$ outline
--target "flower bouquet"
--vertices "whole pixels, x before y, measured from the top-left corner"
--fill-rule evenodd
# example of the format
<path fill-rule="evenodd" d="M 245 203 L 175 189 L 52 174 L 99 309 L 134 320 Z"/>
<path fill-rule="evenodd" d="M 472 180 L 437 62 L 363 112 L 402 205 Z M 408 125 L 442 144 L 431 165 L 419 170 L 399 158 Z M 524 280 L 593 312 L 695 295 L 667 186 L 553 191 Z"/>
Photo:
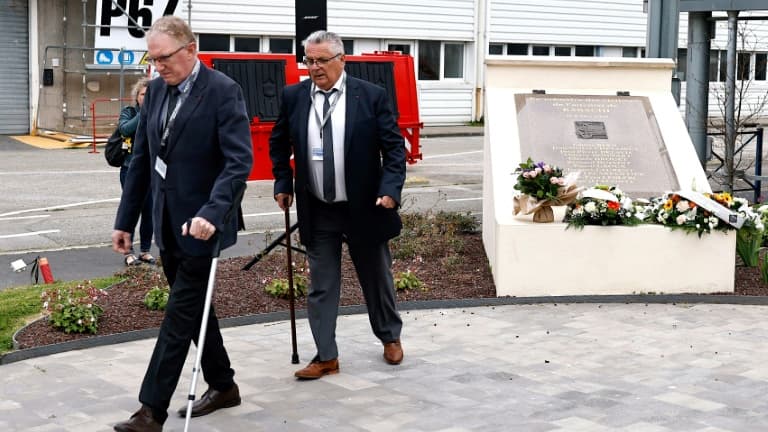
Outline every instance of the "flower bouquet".
<path fill-rule="evenodd" d="M 582 191 L 576 201 L 569 204 L 566 212 L 564 221 L 568 228 L 573 227 L 579 229 L 586 225 L 599 225 L 603 226 L 614 225 L 638 225 L 644 216 L 642 209 L 636 208 L 632 200 L 623 193 L 618 187 L 612 186 L 597 185 L 592 188 Z"/>
<path fill-rule="evenodd" d="M 566 205 L 575 200 L 578 194 L 579 190 L 575 184 L 575 176 L 564 177 L 561 169 L 555 166 L 551 166 L 543 162 L 534 163 L 530 157 L 526 162 L 520 164 L 519 168 L 515 171 L 518 175 L 514 188 L 522 193 L 514 198 L 514 214 L 533 214 L 533 222 L 554 222 L 554 216 L 551 206 Z"/>
<path fill-rule="evenodd" d="M 752 230 L 763 230 L 760 217 L 750 206 L 746 199 L 734 197 L 728 192 L 716 193 L 706 193 L 702 194 L 704 198 L 714 201 L 714 205 L 723 207 L 742 222 L 738 224 L 733 224 L 725 221 L 716 215 L 711 205 L 709 211 L 703 207 L 704 203 L 697 203 L 683 196 L 683 192 L 677 193 L 667 193 L 660 197 L 653 199 L 650 206 L 650 213 L 652 221 L 666 226 L 673 229 L 680 229 L 690 232 L 696 232 L 699 237 L 714 230 L 727 231 L 731 229 Z"/>

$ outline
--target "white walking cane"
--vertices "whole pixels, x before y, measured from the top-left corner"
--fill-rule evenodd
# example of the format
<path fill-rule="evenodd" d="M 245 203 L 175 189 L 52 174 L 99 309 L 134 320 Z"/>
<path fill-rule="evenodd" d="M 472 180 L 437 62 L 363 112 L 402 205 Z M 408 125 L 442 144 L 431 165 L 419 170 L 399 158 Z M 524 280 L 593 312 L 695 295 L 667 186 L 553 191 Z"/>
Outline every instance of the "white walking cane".
<path fill-rule="evenodd" d="M 210 311 L 214 288 L 217 266 L 220 253 L 220 243 L 221 233 L 216 233 L 214 239 L 212 254 L 212 260 L 206 292 L 205 300 L 201 324 L 197 345 L 195 362 L 188 397 L 184 431 L 188 432 L 191 418 L 193 404 L 195 399 L 197 382 L 201 366 L 201 362 Z M 224 217 L 224 226 L 226 226 L 233 215 L 238 209 L 244 193 L 246 186 L 245 182 L 240 181 L 233 184 L 233 199 L 232 206 Z"/>

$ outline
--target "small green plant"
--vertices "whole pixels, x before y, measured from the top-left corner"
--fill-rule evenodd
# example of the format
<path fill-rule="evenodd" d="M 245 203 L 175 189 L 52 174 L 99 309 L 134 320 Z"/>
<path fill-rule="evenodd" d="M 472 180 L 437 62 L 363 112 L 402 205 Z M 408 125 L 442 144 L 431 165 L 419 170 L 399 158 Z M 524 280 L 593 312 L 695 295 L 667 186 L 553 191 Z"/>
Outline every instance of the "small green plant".
<path fill-rule="evenodd" d="M 287 299 L 289 296 L 289 286 L 287 278 L 274 278 L 264 288 L 266 293 L 273 297 Z M 308 289 L 308 282 L 306 276 L 294 274 L 293 280 L 294 284 L 294 296 L 297 297 L 306 296 Z"/>
<path fill-rule="evenodd" d="M 759 260 L 759 265 L 758 265 L 762 279 L 764 283 L 768 284 L 768 252 L 765 252 L 761 260 Z"/>
<path fill-rule="evenodd" d="M 424 290 L 424 286 L 422 282 L 418 278 L 415 274 L 409 270 L 404 272 L 400 272 L 395 276 L 394 281 L 396 290 L 400 291 L 405 290 L 415 290 L 417 289 Z"/>
<path fill-rule="evenodd" d="M 49 313 L 49 320 L 52 326 L 67 333 L 97 333 L 98 319 L 104 310 L 96 303 L 99 297 L 106 296 L 106 292 L 97 288 L 89 281 L 83 281 L 85 283 L 70 287 L 61 287 L 44 290 L 41 294 L 44 312 Z"/>
<path fill-rule="evenodd" d="M 744 228 L 737 230 L 736 249 L 738 255 L 746 267 L 757 267 L 759 260 L 759 252 L 763 238 L 763 230 L 759 230 Z"/>
<path fill-rule="evenodd" d="M 146 293 L 143 302 L 146 307 L 151 310 L 165 310 L 168 302 L 170 289 L 166 286 L 161 287 L 155 286 Z"/>

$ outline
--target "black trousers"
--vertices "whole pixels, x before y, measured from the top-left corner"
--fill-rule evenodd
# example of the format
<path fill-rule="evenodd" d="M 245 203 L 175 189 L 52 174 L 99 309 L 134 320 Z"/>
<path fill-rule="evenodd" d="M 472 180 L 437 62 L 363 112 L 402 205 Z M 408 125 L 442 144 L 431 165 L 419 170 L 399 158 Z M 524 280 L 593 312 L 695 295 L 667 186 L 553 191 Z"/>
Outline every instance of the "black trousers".
<path fill-rule="evenodd" d="M 369 242 L 352 240 L 347 238 L 346 228 L 351 224 L 349 209 L 347 203 L 327 204 L 311 197 L 311 240 L 307 248 L 311 279 L 307 301 L 308 319 L 317 350 L 315 360 L 326 361 L 338 357 L 338 347 L 336 341 L 336 326 L 341 290 L 341 269 L 342 241 L 347 240 L 349 253 L 354 265 L 366 303 L 371 327 L 375 336 L 385 343 L 400 339 L 402 321 L 397 310 L 393 278 L 391 270 L 392 262 L 388 242 Z"/>
<path fill-rule="evenodd" d="M 165 314 L 151 359 L 142 384 L 139 396 L 140 402 L 150 407 L 156 420 L 162 423 L 166 420 L 169 404 L 178 382 L 191 342 L 197 343 L 205 300 L 205 296 L 212 258 L 187 256 L 181 253 L 171 235 L 164 237 L 165 249 L 161 253 L 163 269 L 170 286 L 170 295 Z M 234 372 L 224 345 L 214 308 L 211 306 L 201 364 L 205 381 L 213 388 L 220 391 L 226 391 L 232 388 Z"/>

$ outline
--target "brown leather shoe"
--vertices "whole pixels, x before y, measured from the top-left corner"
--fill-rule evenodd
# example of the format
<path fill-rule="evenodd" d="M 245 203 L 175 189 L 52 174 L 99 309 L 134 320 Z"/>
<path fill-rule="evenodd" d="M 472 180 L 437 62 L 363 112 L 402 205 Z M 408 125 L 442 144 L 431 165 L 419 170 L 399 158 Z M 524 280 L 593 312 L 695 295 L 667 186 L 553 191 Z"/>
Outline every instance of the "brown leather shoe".
<path fill-rule="evenodd" d="M 333 360 L 321 361 L 312 361 L 309 365 L 302 369 L 294 373 L 295 377 L 307 380 L 320 378 L 325 375 L 335 374 L 339 372 L 339 364 L 338 359 L 331 359 Z"/>
<path fill-rule="evenodd" d="M 210 387 L 206 391 L 199 399 L 193 402 L 192 408 L 191 417 L 197 417 L 206 415 L 220 409 L 234 407 L 241 404 L 241 399 L 238 386 L 235 383 L 230 390 L 223 392 L 218 391 Z M 180 417 L 186 417 L 187 405 L 176 411 Z"/>
<path fill-rule="evenodd" d="M 398 365 L 402 362 L 404 354 L 402 349 L 400 340 L 398 338 L 397 340 L 390 342 L 384 344 L 384 349 L 383 356 L 385 360 L 388 364 L 394 365 Z"/>
<path fill-rule="evenodd" d="M 142 407 L 135 413 L 131 416 L 129 420 L 119 423 L 114 426 L 114 430 L 118 432 L 161 432 L 163 426 L 153 418 L 151 409 L 143 404 Z"/>

